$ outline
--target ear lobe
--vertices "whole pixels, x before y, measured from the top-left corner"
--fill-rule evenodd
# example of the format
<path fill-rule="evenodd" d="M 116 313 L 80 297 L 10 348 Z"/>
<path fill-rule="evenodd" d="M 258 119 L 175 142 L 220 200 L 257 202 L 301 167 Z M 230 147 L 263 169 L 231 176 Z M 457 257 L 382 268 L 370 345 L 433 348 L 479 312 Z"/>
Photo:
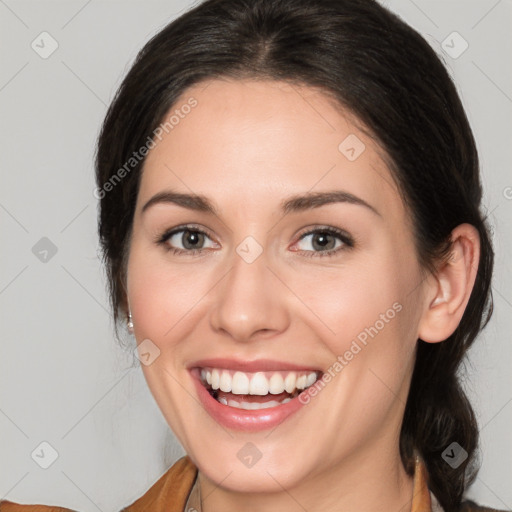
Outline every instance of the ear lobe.
<path fill-rule="evenodd" d="M 453 334 L 460 322 L 470 297 L 476 278 L 480 254 L 480 241 L 478 233 L 475 227 L 469 224 L 461 224 L 454 229 L 451 234 L 452 245 L 450 258 L 441 264 L 436 273 L 426 284 L 426 290 L 424 310 L 418 326 L 418 337 L 426 342 L 433 343 L 444 341 Z"/>

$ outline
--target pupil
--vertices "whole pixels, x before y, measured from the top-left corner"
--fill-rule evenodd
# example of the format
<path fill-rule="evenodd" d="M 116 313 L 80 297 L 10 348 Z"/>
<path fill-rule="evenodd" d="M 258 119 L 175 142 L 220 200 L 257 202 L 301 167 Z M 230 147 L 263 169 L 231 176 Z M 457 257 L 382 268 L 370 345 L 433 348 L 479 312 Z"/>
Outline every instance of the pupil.
<path fill-rule="evenodd" d="M 183 246 L 188 249 L 192 249 L 197 248 L 197 244 L 201 241 L 202 234 L 195 231 L 185 231 L 183 237 Z"/>
<path fill-rule="evenodd" d="M 322 234 L 316 235 L 316 237 L 312 240 L 314 240 L 314 244 L 313 245 L 317 245 L 321 249 L 325 249 L 328 244 L 329 244 L 329 240 L 328 240 L 331 235 L 327 234 Z M 315 241 L 319 241 L 316 244 L 315 243 Z M 334 248 L 332 247 L 334 246 L 330 247 L 328 248 Z"/>

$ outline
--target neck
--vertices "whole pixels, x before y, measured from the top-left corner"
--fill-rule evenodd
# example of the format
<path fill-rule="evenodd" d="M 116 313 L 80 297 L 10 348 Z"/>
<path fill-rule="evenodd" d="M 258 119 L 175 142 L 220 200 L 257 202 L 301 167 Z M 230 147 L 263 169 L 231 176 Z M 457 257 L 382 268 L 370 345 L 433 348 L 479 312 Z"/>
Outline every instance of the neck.
<path fill-rule="evenodd" d="M 280 512 L 284 509 L 288 512 L 337 512 L 345 510 L 363 510 L 367 512 L 388 512 L 392 510 L 403 512 L 411 510 L 413 491 L 413 477 L 406 474 L 398 452 L 383 452 L 375 447 L 367 447 L 363 453 L 350 456 L 337 465 L 323 468 L 322 472 L 303 480 L 295 486 L 281 489 L 283 491 L 268 493 L 250 493 L 234 491 L 218 485 L 200 472 L 199 482 L 203 504 L 203 512 L 212 512 L 220 510 L 231 512 L 242 510 L 249 512 Z"/>

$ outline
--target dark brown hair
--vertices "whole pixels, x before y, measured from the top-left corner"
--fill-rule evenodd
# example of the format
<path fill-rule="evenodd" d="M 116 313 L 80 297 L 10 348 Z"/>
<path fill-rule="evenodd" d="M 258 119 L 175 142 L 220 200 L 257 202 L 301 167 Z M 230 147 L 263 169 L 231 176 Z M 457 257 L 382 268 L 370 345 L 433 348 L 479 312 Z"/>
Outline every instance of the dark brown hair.
<path fill-rule="evenodd" d="M 467 350 L 492 314 L 491 278 L 493 266 L 493 253 L 488 227 L 480 209 L 482 195 L 477 151 L 473 135 L 455 87 L 445 67 L 425 39 L 391 12 L 373 0 L 207 0 L 180 16 L 151 39 L 139 53 L 110 106 L 97 143 L 96 176 L 100 201 L 99 232 L 106 269 L 115 324 L 126 315 L 125 264 L 143 159 L 135 163 L 118 181 L 120 168 L 151 138 L 164 116 L 191 84 L 218 77 L 282 80 L 322 89 L 355 117 L 380 146 L 412 217 L 418 258 L 426 272 L 435 272 L 436 265 L 449 255 L 451 231 L 462 222 L 474 225 L 480 234 L 481 254 L 474 288 L 458 329 L 444 342 L 431 344 L 418 340 L 417 355 L 400 436 L 401 457 L 407 471 L 411 474 L 414 449 L 424 457 L 429 474 L 429 486 L 447 512 L 458 510 L 465 487 L 472 479 L 478 434 L 474 413 L 461 387 L 458 372 Z M 454 470 L 440 455 L 454 441 L 468 453 L 467 460 Z"/>

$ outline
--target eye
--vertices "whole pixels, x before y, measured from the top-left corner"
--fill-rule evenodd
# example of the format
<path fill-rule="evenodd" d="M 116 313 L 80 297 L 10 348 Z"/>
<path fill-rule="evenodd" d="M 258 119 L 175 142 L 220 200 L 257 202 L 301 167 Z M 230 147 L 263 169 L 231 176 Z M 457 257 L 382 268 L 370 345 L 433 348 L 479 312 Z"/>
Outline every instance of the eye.
<path fill-rule="evenodd" d="M 193 226 L 180 226 L 167 231 L 156 240 L 157 244 L 162 245 L 168 250 L 176 254 L 197 254 L 208 248 L 213 248 L 217 247 L 216 243 L 212 241 L 206 232 Z M 211 244 L 210 246 L 204 246 L 206 240 L 210 240 Z"/>
<path fill-rule="evenodd" d="M 353 247 L 355 242 L 350 235 L 342 230 L 331 227 L 322 227 L 307 232 L 301 235 L 298 243 L 299 249 L 291 249 L 296 252 L 300 252 L 307 257 L 317 257 L 330 256 Z M 195 255 L 205 251 L 207 248 L 218 248 L 219 246 L 205 231 L 192 225 L 186 225 L 177 227 L 167 231 L 162 235 L 157 238 L 156 243 L 163 246 L 167 250 L 175 254 L 190 255 Z M 306 248 L 310 243 L 314 250 Z M 209 239 L 210 245 L 204 245 Z"/>
<path fill-rule="evenodd" d="M 354 246 L 354 241 L 352 237 L 343 231 L 332 227 L 324 227 L 305 232 L 300 238 L 299 243 L 299 252 L 304 252 L 306 257 L 316 257 L 331 256 Z M 314 250 L 307 250 L 309 245 Z"/>

